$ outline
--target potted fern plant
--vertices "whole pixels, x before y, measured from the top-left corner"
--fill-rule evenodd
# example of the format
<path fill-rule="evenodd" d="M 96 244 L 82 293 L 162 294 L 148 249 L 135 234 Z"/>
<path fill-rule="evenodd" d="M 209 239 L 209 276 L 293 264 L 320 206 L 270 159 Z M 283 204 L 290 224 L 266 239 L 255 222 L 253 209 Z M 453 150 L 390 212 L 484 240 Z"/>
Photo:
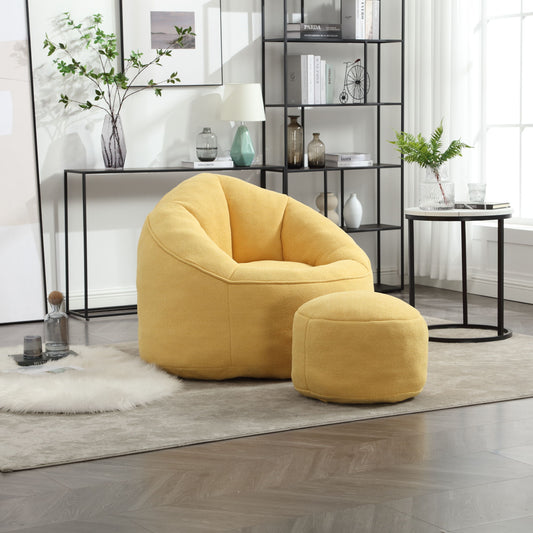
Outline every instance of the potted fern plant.
<path fill-rule="evenodd" d="M 440 124 L 433 132 L 430 139 L 426 140 L 421 134 L 415 135 L 404 132 L 396 133 L 396 140 L 390 142 L 395 145 L 405 161 L 409 163 L 415 163 L 426 170 L 425 179 L 421 181 L 419 207 L 428 210 L 450 209 L 454 207 L 454 185 L 447 174 L 446 162 L 457 156 L 461 157 L 463 148 L 472 148 L 459 139 L 452 141 L 446 149 L 442 151 L 443 143 L 442 139 L 443 131 L 442 120 Z"/>
<path fill-rule="evenodd" d="M 132 51 L 128 56 L 123 58 L 124 68 L 122 72 L 117 66 L 119 55 L 116 35 L 112 33 L 105 33 L 102 28 L 102 15 L 96 14 L 90 17 L 87 24 L 76 23 L 71 17 L 69 13 L 65 12 L 59 22 L 62 29 L 74 34 L 76 40 L 71 44 L 53 41 L 46 35 L 42 47 L 48 50 L 48 56 L 54 56 L 53 62 L 62 76 L 74 78 L 85 78 L 92 90 L 91 96 L 83 101 L 61 94 L 59 100 L 65 107 L 74 102 L 83 110 L 98 109 L 106 112 L 101 136 L 102 154 L 106 168 L 123 168 L 126 155 L 126 149 L 120 115 L 125 101 L 134 94 L 151 87 L 157 96 L 161 96 L 160 84 L 174 84 L 180 81 L 177 72 L 173 72 L 166 79 L 157 81 L 151 79 L 147 86 L 133 87 L 140 74 L 153 66 L 161 66 L 161 60 L 166 56 L 171 56 L 172 48 L 181 47 L 186 36 L 194 34 L 191 27 L 183 28 L 175 26 L 176 36 L 166 49 L 156 49 L 154 57 L 145 61 L 141 52 Z M 93 64 L 85 64 L 74 56 L 78 53 L 88 57 Z"/>

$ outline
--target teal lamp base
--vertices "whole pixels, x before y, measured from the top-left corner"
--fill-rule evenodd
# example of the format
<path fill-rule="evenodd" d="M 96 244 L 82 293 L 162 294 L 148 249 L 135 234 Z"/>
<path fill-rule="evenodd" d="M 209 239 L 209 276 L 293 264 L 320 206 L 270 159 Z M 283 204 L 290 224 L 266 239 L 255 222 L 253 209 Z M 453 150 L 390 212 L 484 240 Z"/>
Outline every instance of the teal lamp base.
<path fill-rule="evenodd" d="M 248 128 L 243 124 L 238 127 L 230 152 L 231 157 L 235 165 L 239 167 L 247 167 L 252 165 L 255 156 L 255 153 Z"/>

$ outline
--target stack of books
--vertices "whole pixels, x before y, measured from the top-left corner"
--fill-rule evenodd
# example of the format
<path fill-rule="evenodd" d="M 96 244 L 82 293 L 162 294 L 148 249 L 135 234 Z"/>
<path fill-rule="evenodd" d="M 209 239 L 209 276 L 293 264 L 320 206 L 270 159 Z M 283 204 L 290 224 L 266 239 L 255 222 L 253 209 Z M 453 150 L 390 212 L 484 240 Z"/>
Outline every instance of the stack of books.
<path fill-rule="evenodd" d="M 341 9 L 342 31 L 342 38 L 347 39 L 363 39 L 376 40 L 380 38 L 380 0 L 342 0 Z"/>
<path fill-rule="evenodd" d="M 290 105 L 309 105 L 333 103 L 334 99 L 334 69 L 322 59 L 321 56 L 309 54 L 303 54 L 301 55 L 287 55 L 287 103 Z"/>
<path fill-rule="evenodd" d="M 488 210 L 509 208 L 511 207 L 510 202 L 496 202 L 474 203 L 459 203 L 455 204 L 455 209 L 481 209 Z"/>
<path fill-rule="evenodd" d="M 331 167 L 337 167 L 341 168 L 348 167 L 369 167 L 373 165 L 370 153 L 350 152 L 352 153 L 326 153 L 326 166 Z"/>
<path fill-rule="evenodd" d="M 182 161 L 182 165 L 183 167 L 199 169 L 206 168 L 234 168 L 234 163 L 230 157 L 221 157 L 211 161 Z"/>
<path fill-rule="evenodd" d="M 294 23 L 287 23 L 287 38 L 292 39 L 340 39 L 342 36 L 341 24 L 326 24 L 322 23 L 316 24 Z"/>

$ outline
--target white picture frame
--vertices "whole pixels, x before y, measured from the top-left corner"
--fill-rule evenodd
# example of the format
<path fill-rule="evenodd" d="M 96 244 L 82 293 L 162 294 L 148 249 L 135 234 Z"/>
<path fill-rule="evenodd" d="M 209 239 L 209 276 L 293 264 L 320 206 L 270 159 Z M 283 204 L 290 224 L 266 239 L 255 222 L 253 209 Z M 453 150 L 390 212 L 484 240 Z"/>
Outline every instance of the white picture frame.
<path fill-rule="evenodd" d="M 160 66 L 152 66 L 144 72 L 134 81 L 133 86 L 147 86 L 151 78 L 156 82 L 167 79 L 172 72 L 177 72 L 180 79 L 175 85 L 161 83 L 161 86 L 183 86 L 222 85 L 223 81 L 221 32 L 221 0 L 120 0 L 122 58 L 128 57 L 131 51 L 142 52 L 146 61 L 154 56 L 155 49 L 166 49 L 165 36 L 168 35 L 168 43 L 174 34 L 174 26 L 185 27 L 191 26 L 196 36 L 187 36 L 184 47 L 175 47 L 170 57 L 162 57 Z"/>

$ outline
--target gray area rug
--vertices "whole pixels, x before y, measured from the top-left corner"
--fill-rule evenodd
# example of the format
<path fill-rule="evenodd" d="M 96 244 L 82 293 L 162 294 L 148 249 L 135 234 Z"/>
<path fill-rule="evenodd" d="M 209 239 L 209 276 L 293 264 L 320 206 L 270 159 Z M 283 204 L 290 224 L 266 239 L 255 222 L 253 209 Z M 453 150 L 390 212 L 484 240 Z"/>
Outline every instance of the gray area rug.
<path fill-rule="evenodd" d="M 17 414 L 0 412 L 0 471 L 5 472 L 122 455 L 279 431 L 477 404 L 494 402 L 533 396 L 533 337 L 516 335 L 505 341 L 474 344 L 456 344 L 430 343 L 428 381 L 422 393 L 415 398 L 398 404 L 366 405 L 357 406 L 329 404 L 303 397 L 295 391 L 290 381 L 236 380 L 221 382 L 205 382 L 183 381 L 183 388 L 167 398 L 129 411 L 94 414 Z M 122 350 L 136 357 L 136 345 L 119 345 Z"/>

